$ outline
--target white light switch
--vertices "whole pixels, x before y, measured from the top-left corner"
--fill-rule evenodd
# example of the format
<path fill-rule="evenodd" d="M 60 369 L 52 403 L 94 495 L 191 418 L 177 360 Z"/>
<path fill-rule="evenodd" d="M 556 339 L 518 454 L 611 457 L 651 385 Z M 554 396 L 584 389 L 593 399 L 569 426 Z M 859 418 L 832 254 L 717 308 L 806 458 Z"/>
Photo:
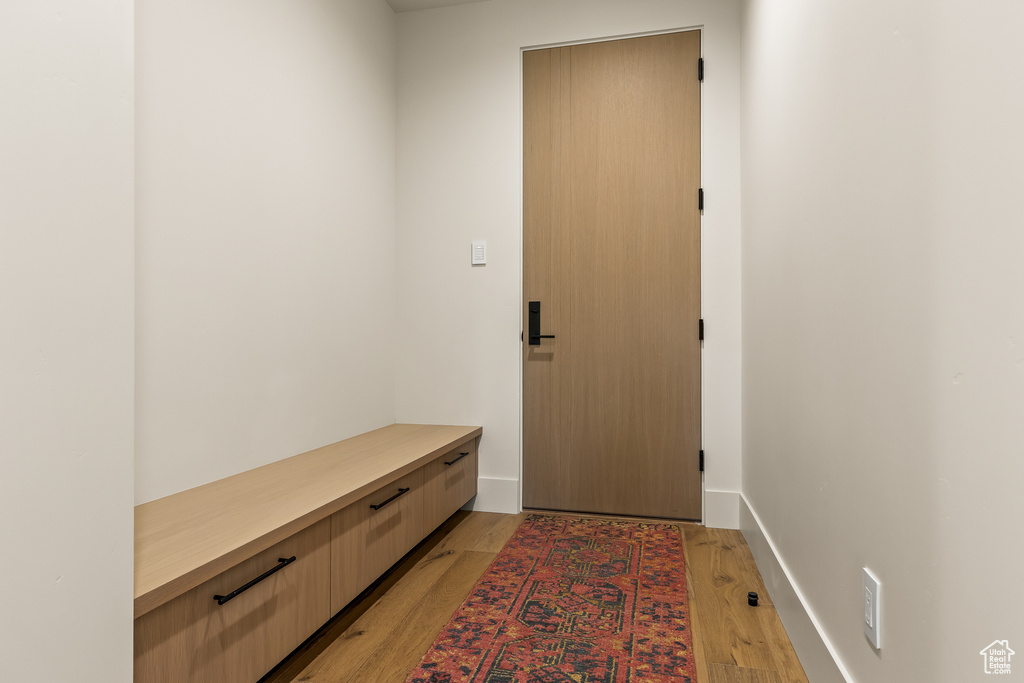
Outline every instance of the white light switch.
<path fill-rule="evenodd" d="M 481 265 L 486 264 L 486 241 L 474 241 L 472 244 L 472 265 Z"/>
<path fill-rule="evenodd" d="M 880 581 L 865 567 L 863 573 L 864 625 L 864 632 L 870 642 L 876 649 L 880 649 Z"/>

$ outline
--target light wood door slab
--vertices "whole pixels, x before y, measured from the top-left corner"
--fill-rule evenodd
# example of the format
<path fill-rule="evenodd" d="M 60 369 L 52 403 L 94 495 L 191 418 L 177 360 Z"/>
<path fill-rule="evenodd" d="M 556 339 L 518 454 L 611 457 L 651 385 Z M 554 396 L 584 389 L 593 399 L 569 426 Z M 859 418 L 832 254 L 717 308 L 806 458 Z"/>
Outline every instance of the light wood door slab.
<path fill-rule="evenodd" d="M 524 53 L 524 302 L 541 301 L 542 332 L 556 336 L 537 345 L 524 344 L 524 505 L 528 507 L 680 519 L 700 519 L 700 345 L 696 330 L 700 316 L 700 214 L 697 203 L 700 181 L 699 32 L 686 32 Z"/>

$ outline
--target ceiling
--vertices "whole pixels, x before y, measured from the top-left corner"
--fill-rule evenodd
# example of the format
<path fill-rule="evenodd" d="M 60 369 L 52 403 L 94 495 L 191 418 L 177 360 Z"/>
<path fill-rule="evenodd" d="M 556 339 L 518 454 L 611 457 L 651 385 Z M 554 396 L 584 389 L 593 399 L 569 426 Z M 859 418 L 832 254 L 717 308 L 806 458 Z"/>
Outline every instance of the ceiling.
<path fill-rule="evenodd" d="M 479 2 L 483 0 L 386 0 L 395 12 L 399 13 L 440 7 L 466 4 L 472 2 Z"/>

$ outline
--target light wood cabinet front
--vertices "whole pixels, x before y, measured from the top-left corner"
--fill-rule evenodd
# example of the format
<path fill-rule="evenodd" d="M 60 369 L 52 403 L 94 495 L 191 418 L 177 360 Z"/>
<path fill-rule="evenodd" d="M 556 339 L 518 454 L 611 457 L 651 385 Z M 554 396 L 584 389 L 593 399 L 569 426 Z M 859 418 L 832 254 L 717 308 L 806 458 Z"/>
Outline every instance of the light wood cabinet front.
<path fill-rule="evenodd" d="M 421 468 L 334 514 L 331 518 L 331 613 L 335 614 L 416 545 L 426 533 L 423 516 L 423 469 Z"/>
<path fill-rule="evenodd" d="M 478 464 L 476 440 L 474 439 L 428 464 L 424 469 L 425 478 L 424 489 L 424 521 L 428 534 L 464 505 L 477 493 Z"/>
<path fill-rule="evenodd" d="M 135 683 L 254 683 L 300 644 L 329 618 L 330 560 L 330 522 L 325 519 L 136 619 L 135 626 Z M 226 596 L 280 564 L 279 558 L 295 560 L 221 605 L 213 596 Z"/>

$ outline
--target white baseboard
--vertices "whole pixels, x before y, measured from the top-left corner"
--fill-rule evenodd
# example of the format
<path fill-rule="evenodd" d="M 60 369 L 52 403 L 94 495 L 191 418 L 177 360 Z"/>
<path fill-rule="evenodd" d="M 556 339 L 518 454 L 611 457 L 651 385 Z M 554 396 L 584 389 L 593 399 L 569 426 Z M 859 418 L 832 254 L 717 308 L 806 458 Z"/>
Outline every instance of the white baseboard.
<path fill-rule="evenodd" d="M 740 529 L 739 507 L 740 496 L 739 492 L 706 490 L 704 494 L 704 525 L 710 528 L 733 529 Z"/>
<path fill-rule="evenodd" d="M 520 512 L 519 501 L 519 480 L 513 479 L 485 478 L 478 479 L 478 494 L 463 508 L 469 510 L 515 514 Z M 740 529 L 740 493 L 731 491 L 705 491 L 704 525 L 713 528 Z"/>
<path fill-rule="evenodd" d="M 519 479 L 509 479 L 486 478 L 480 477 L 478 481 L 478 494 L 463 507 L 468 510 L 514 514 L 520 512 L 519 505 Z"/>
<path fill-rule="evenodd" d="M 740 494 L 739 507 L 740 529 L 750 549 L 770 596 L 809 680 L 818 683 L 853 683 L 854 679 L 848 673 L 776 549 L 746 497 Z"/>

